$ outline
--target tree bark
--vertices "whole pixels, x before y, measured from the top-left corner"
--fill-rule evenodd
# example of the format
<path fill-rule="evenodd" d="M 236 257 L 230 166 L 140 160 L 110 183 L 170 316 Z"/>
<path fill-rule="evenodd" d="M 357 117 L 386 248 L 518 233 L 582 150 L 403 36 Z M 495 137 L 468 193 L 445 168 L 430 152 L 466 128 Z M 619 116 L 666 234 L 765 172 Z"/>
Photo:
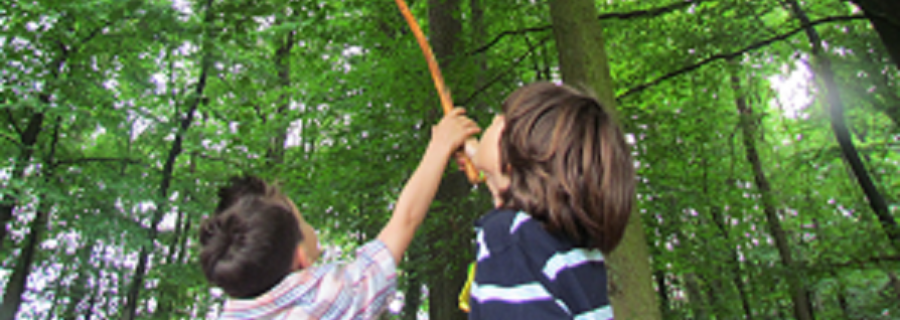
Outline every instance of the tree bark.
<path fill-rule="evenodd" d="M 470 212 L 466 212 L 467 195 L 469 194 L 470 186 L 462 172 L 454 172 L 445 175 L 436 196 L 436 202 L 444 204 L 440 210 L 448 213 L 434 215 L 425 223 L 439 224 L 451 229 L 460 231 L 451 233 L 449 238 L 430 237 L 433 259 L 430 263 L 437 267 L 427 272 L 429 315 L 431 319 L 467 319 L 467 314 L 458 309 L 458 295 L 464 283 L 466 266 L 471 257 L 469 241 L 473 238 L 467 230 L 472 230 L 470 225 L 462 225 L 471 223 Z M 436 58 L 440 63 L 443 70 L 452 70 L 455 65 L 450 63 L 455 55 L 460 51 L 463 44 L 460 39 L 462 30 L 461 15 L 461 0 L 428 0 L 429 36 Z M 439 117 L 439 109 L 435 107 L 427 123 L 435 123 Z M 436 245 L 439 239 L 447 243 L 442 246 Z M 445 72 L 444 75 L 452 75 L 452 72 Z M 448 79 L 447 84 L 454 83 Z"/>
<path fill-rule="evenodd" d="M 47 216 L 49 207 L 44 200 L 42 201 L 36 213 L 36 217 L 32 222 L 29 234 L 22 249 L 22 253 L 17 260 L 13 272 L 8 281 L 4 295 L 2 305 L 0 305 L 0 320 L 13 320 L 19 309 L 22 301 L 22 297 L 27 287 L 27 280 L 37 249 L 37 245 L 40 241 L 47 223 Z"/>
<path fill-rule="evenodd" d="M 283 40 L 279 39 L 280 42 L 276 50 L 274 60 L 277 76 L 277 87 L 281 92 L 278 99 L 275 115 L 276 132 L 271 140 L 271 144 L 267 152 L 270 165 L 279 165 L 284 163 L 285 151 L 285 145 L 291 120 L 284 116 L 288 110 L 290 105 L 291 80 L 290 73 L 291 66 L 290 61 L 292 48 L 294 47 L 294 39 L 296 31 L 291 30 L 287 34 Z"/>
<path fill-rule="evenodd" d="M 730 235 L 722 213 L 718 206 L 713 206 L 711 209 L 713 220 L 727 245 L 729 252 L 729 259 L 728 263 L 731 270 L 732 281 L 736 288 L 740 297 L 742 308 L 744 312 L 744 319 L 753 320 L 753 316 L 746 287 L 743 280 L 743 273 L 741 269 L 741 264 L 738 255 L 737 248 L 734 244 Z"/>
<path fill-rule="evenodd" d="M 551 19 L 553 23 L 563 81 L 567 84 L 593 92 L 603 104 L 612 109 L 617 107 L 600 23 L 596 18 L 597 9 L 593 0 L 555 0 L 550 2 Z M 661 319 L 661 314 L 652 283 L 652 271 L 641 217 L 636 211 L 632 215 L 621 244 L 607 257 L 610 279 L 610 295 L 616 319 Z"/>
<path fill-rule="evenodd" d="M 658 268 L 654 273 L 654 278 L 656 282 L 656 288 L 659 295 L 661 310 L 662 318 L 665 319 L 669 317 L 672 312 L 669 299 L 669 291 L 666 285 L 665 278 L 666 280 L 666 272 Z"/>
<path fill-rule="evenodd" d="M 47 227 L 48 216 L 52 206 L 45 193 L 39 195 L 39 202 L 36 209 L 35 218 L 31 223 L 30 230 L 20 255 L 15 264 L 13 272 L 8 281 L 0 310 L 0 320 L 10 320 L 14 319 L 21 305 L 22 299 L 28 284 L 28 277 L 30 273 L 37 247 L 40 242 Z M 43 164 L 41 175 L 45 183 L 49 186 L 54 175 L 56 151 L 59 139 L 60 118 L 57 118 L 54 128 L 49 152 Z"/>
<path fill-rule="evenodd" d="M 900 2 L 893 0 L 851 0 L 855 3 L 862 9 L 865 15 L 869 20 L 882 41 L 896 67 L 900 69 Z"/>
<path fill-rule="evenodd" d="M 702 320 L 710 319 L 707 303 L 704 300 L 702 291 L 694 273 L 689 273 L 684 276 L 685 280 L 685 284 L 688 296 L 689 303 L 693 314 L 693 319 Z"/>
<path fill-rule="evenodd" d="M 183 140 L 193 120 L 195 113 L 202 101 L 208 73 L 212 62 L 209 51 L 213 49 L 210 43 L 211 34 L 210 30 L 213 21 L 212 6 L 213 0 L 207 0 L 204 27 L 207 31 L 205 43 L 201 47 L 202 52 L 201 70 L 195 92 L 188 110 L 183 115 L 176 113 L 175 119 L 181 119 L 176 134 L 162 171 L 162 177 L 157 197 L 157 206 L 151 218 L 151 225 L 147 237 L 148 241 L 141 248 L 138 258 L 138 263 L 133 274 L 132 281 L 128 288 L 125 307 L 123 311 L 123 319 L 132 320 L 137 316 L 138 304 L 150 253 L 153 249 L 154 242 L 158 235 L 158 226 L 165 212 L 169 195 L 169 190 L 173 178 L 176 161 L 183 150 Z"/>
<path fill-rule="evenodd" d="M 402 311 L 402 320 L 416 320 L 422 300 L 421 287 L 421 282 L 417 274 L 408 273 L 407 280 L 407 289 L 405 293 L 404 305 Z"/>
<path fill-rule="evenodd" d="M 94 246 L 94 242 L 88 242 L 87 246 L 78 250 L 76 256 L 78 260 L 77 273 L 76 278 L 70 286 L 69 289 L 69 301 L 65 309 L 59 317 L 65 320 L 75 320 L 77 316 L 78 306 L 84 299 L 87 289 L 87 279 L 92 268 L 90 264 L 90 259 Z"/>
<path fill-rule="evenodd" d="M 21 180 L 24 176 L 24 172 L 31 160 L 34 149 L 42 128 L 44 120 L 44 112 L 36 112 L 31 115 L 26 128 L 20 136 L 20 152 L 14 163 L 10 181 L 16 181 Z M 7 223 L 12 220 L 18 197 L 14 194 L 18 193 L 15 190 L 11 196 L 0 196 L 0 251 L 2 251 L 4 243 L 7 237 Z M 42 97 L 42 102 L 49 103 L 49 97 Z"/>
<path fill-rule="evenodd" d="M 812 54 L 814 58 L 814 67 L 816 76 L 824 87 L 826 94 L 826 102 L 829 108 L 831 123 L 836 139 L 841 149 L 843 157 L 855 176 L 857 182 L 865 195 L 881 226 L 890 242 L 896 249 L 900 251 L 900 227 L 889 211 L 887 202 L 872 180 L 866 169 L 854 144 L 844 117 L 844 108 L 839 89 L 834 78 L 834 73 L 831 66 L 831 60 L 823 50 L 821 38 L 814 27 L 810 26 L 804 29 L 812 46 Z M 809 18 L 796 0 L 786 0 L 795 17 L 805 25 L 809 25 Z M 900 7 L 895 1 L 893 7 Z M 893 16 L 895 20 L 899 16 Z"/>
<path fill-rule="evenodd" d="M 740 84 L 740 80 L 736 73 L 732 73 L 730 80 L 735 96 L 735 101 L 740 118 L 739 125 L 742 132 L 747 161 L 751 164 L 753 170 L 755 183 L 762 200 L 763 208 L 769 232 L 773 238 L 783 266 L 786 271 L 786 277 L 791 291 L 794 316 L 800 320 L 814 320 L 811 303 L 808 298 L 807 290 L 802 281 L 802 273 L 801 266 L 795 262 L 786 234 L 781 225 L 775 202 L 773 198 L 769 182 L 763 170 L 761 161 L 757 150 L 756 143 L 757 130 L 752 108 L 747 102 Z M 732 65 L 737 64 L 733 60 L 729 60 Z"/>

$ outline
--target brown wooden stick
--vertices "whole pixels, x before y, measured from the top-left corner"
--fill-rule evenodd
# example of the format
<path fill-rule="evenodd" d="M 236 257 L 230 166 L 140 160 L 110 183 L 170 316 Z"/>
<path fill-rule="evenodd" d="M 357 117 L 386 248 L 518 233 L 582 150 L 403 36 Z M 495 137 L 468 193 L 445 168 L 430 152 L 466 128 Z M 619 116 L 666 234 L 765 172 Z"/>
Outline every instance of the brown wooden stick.
<path fill-rule="evenodd" d="M 423 53 L 428 64 L 429 70 L 438 93 L 444 114 L 448 114 L 454 107 L 449 91 L 445 84 L 438 64 L 430 45 L 421 29 L 404 0 L 395 0 L 401 12 L 411 29 Z M 454 154 L 463 163 L 463 168 L 470 183 L 475 184 L 482 182 L 483 180 L 480 174 L 462 148 Z"/>

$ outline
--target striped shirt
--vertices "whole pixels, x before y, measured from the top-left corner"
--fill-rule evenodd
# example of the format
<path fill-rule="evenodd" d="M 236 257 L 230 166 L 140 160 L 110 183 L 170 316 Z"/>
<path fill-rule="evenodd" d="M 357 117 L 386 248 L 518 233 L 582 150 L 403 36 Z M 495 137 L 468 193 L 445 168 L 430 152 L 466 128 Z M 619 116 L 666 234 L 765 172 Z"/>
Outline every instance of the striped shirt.
<path fill-rule="evenodd" d="M 566 238 L 549 234 L 539 221 L 534 220 L 527 213 L 508 210 L 493 210 L 476 223 L 477 261 L 471 292 L 469 319 L 574 319 L 578 320 L 597 319 L 613 319 L 613 312 L 608 300 L 606 271 L 603 254 L 597 249 L 576 248 Z"/>
<path fill-rule="evenodd" d="M 392 298 L 396 289 L 396 267 L 395 262 L 386 246 L 378 240 L 373 240 L 357 250 L 357 258 L 350 262 L 338 262 L 316 267 L 311 267 L 288 275 L 277 285 L 266 293 L 253 299 L 230 299 L 226 301 L 221 319 L 373 319 L 382 313 Z"/>

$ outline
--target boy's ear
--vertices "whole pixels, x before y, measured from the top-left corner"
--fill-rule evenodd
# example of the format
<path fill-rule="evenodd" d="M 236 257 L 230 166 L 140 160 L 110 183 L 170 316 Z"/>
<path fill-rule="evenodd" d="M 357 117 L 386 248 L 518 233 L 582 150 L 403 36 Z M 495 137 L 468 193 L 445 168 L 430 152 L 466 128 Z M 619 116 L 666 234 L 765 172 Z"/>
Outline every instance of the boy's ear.
<path fill-rule="evenodd" d="M 305 269 L 311 265 L 311 261 L 306 252 L 300 244 L 296 248 L 294 254 L 293 267 L 293 271 Z"/>

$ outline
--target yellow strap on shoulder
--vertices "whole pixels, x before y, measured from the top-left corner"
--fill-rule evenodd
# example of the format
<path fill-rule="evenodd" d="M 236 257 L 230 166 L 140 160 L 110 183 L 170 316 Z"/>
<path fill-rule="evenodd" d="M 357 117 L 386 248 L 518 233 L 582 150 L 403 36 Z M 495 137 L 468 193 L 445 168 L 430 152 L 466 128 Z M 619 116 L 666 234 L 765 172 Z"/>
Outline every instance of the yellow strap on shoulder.
<path fill-rule="evenodd" d="M 468 270 L 468 274 L 467 279 L 464 286 L 461 291 L 459 297 L 459 308 L 463 311 L 467 313 L 470 311 L 470 300 L 471 286 L 474 280 L 476 268 L 476 262 L 474 262 L 469 265 Z"/>

